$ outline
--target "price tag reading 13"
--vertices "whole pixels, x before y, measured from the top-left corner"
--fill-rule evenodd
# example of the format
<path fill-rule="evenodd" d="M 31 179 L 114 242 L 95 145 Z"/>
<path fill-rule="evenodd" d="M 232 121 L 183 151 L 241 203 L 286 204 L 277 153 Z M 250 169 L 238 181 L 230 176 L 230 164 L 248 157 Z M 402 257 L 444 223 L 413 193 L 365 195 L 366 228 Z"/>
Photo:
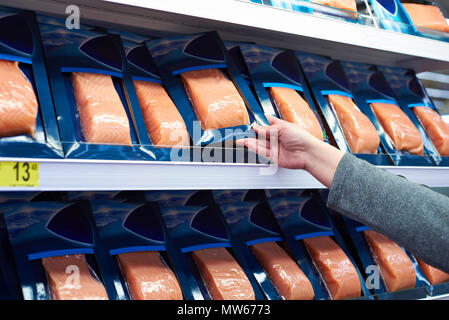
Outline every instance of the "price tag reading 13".
<path fill-rule="evenodd" d="M 25 162 L 0 162 L 0 186 L 7 187 L 39 187 L 39 163 Z"/>

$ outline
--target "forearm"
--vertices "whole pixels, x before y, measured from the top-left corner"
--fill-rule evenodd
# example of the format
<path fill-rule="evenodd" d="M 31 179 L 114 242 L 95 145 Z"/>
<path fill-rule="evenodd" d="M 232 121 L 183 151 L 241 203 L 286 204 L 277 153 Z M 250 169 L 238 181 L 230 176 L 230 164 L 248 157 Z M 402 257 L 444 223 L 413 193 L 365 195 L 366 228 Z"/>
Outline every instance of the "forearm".
<path fill-rule="evenodd" d="M 396 176 L 369 164 L 349 154 L 345 154 L 336 170 L 330 190 L 328 201 L 329 208 L 333 209 L 351 218 L 367 225 L 373 229 L 385 235 L 428 263 L 449 273 L 449 198 L 435 192 L 426 187 L 415 184 L 401 177 Z"/>
<path fill-rule="evenodd" d="M 312 174 L 318 181 L 328 188 L 330 188 L 334 177 L 335 173 L 340 161 L 345 153 L 328 144 L 317 140 L 317 142 L 314 142 L 309 148 L 306 154 L 305 165 L 305 170 Z"/>

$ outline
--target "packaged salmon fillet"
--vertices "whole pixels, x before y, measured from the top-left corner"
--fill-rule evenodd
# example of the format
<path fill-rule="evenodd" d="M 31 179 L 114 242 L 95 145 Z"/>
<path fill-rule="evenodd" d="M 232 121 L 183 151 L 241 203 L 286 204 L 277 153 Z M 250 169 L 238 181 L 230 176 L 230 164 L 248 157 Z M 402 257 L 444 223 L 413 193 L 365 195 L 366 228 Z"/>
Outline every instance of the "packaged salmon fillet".
<path fill-rule="evenodd" d="M 321 198 L 317 193 L 311 193 L 292 198 L 269 198 L 268 203 L 271 211 L 278 223 L 285 241 L 283 245 L 288 253 L 294 260 L 310 283 L 316 300 L 345 299 L 359 298 L 364 299 L 373 299 L 355 263 L 350 255 L 341 235 L 326 211 Z M 279 254 L 272 254 L 270 259 L 274 259 Z"/>
<path fill-rule="evenodd" d="M 397 149 L 410 152 L 411 154 L 424 155 L 424 146 L 422 138 L 418 130 L 405 114 L 396 104 L 388 103 L 372 103 L 371 106 L 376 116 L 380 122 Z"/>
<path fill-rule="evenodd" d="M 175 106 L 163 87 L 159 84 L 147 81 L 135 80 L 134 84 L 150 138 L 155 145 L 160 146 L 190 146 L 190 137 L 183 119 Z"/>
<path fill-rule="evenodd" d="M 160 77 L 160 73 L 155 63 L 151 54 L 143 42 L 150 39 L 148 36 L 108 29 L 108 33 L 112 36 L 120 38 L 126 57 L 126 66 L 129 84 L 126 89 L 127 98 L 133 103 L 138 105 L 142 116 L 143 123 L 145 127 L 149 140 L 148 144 L 142 144 L 142 148 L 148 152 L 154 154 L 155 158 L 160 161 L 192 161 L 192 156 L 188 147 L 190 146 L 190 136 L 185 122 L 178 108 L 174 103 L 167 90 L 166 86 Z M 182 152 L 177 152 L 182 148 Z"/>
<path fill-rule="evenodd" d="M 402 248 L 394 242 L 390 240 L 385 236 L 372 230 L 364 231 L 364 235 L 369 245 L 374 258 L 378 265 L 383 279 L 389 292 L 407 289 L 414 288 L 416 284 L 416 273 L 412 262 L 408 256 Z"/>
<path fill-rule="evenodd" d="M 409 92 L 401 84 L 401 88 L 396 87 L 400 82 L 389 78 L 379 67 L 360 63 L 341 61 L 339 63 L 343 70 L 354 98 L 354 102 L 367 117 L 374 126 L 379 135 L 381 149 L 390 162 L 397 165 L 435 166 L 438 162 L 438 154 L 421 126 L 405 101 L 412 99 L 413 94 Z"/>
<path fill-rule="evenodd" d="M 77 72 L 73 72 L 72 77 L 74 93 L 77 105 L 82 129 L 86 142 L 104 144 L 116 144 L 131 145 L 129 120 L 120 98 L 115 89 L 111 77 L 108 75 Z"/>
<path fill-rule="evenodd" d="M 315 115 L 305 100 L 294 90 L 289 88 L 271 87 L 270 90 L 272 96 L 283 119 L 289 122 L 295 123 L 318 139 L 323 141 L 323 131 Z"/>
<path fill-rule="evenodd" d="M 449 274 L 444 272 L 441 270 L 430 265 L 426 263 L 422 260 L 418 258 L 416 258 L 420 268 L 432 286 L 433 285 L 443 283 L 449 281 Z"/>
<path fill-rule="evenodd" d="M 312 286 L 297 264 L 276 244 L 277 240 L 280 244 L 283 240 L 280 230 L 275 219 L 270 213 L 266 205 L 261 201 L 264 197 L 263 193 L 253 191 L 235 190 L 218 190 L 213 193 L 215 201 L 226 222 L 234 256 L 240 261 L 245 261 L 245 270 L 253 276 L 264 295 L 268 300 L 295 299 L 313 299 L 314 295 Z M 227 197 L 231 195 L 235 198 L 233 202 Z M 279 269 L 273 266 L 280 262 Z M 272 248 L 280 250 L 271 252 Z"/>
<path fill-rule="evenodd" d="M 449 126 L 446 125 L 439 115 L 432 101 L 427 94 L 425 89 L 422 85 L 414 72 L 415 71 L 393 67 L 377 66 L 376 68 L 380 71 L 396 95 L 398 104 L 419 132 L 420 136 L 422 137 L 424 149 L 436 164 L 442 165 L 449 160 L 445 160 L 445 141 Z"/>
<path fill-rule="evenodd" d="M 172 245 L 167 242 L 166 231 L 161 215 L 159 205 L 154 201 L 147 203 L 140 201 L 126 203 L 111 199 L 109 200 L 91 200 L 89 203 L 94 219 L 99 238 L 97 246 L 104 249 L 102 259 L 109 269 L 109 279 L 113 284 L 117 292 L 117 300 L 193 300 L 202 298 L 195 279 L 184 259 L 184 254 L 173 249 Z"/>
<path fill-rule="evenodd" d="M 301 72 L 299 64 L 295 56 L 292 51 L 273 48 L 258 45 L 248 44 L 240 44 L 240 48 L 246 64 L 248 68 L 255 91 L 264 111 L 268 115 L 278 117 L 289 122 L 295 123 L 315 137 L 323 141 L 325 140 L 324 131 L 320 121 L 312 98 L 309 89 Z"/>
<path fill-rule="evenodd" d="M 295 51 L 295 55 L 309 84 L 314 97 L 316 101 L 316 105 L 325 123 L 330 142 L 334 144 L 342 151 L 354 153 L 357 157 L 376 165 L 391 165 L 395 160 L 384 147 L 384 141 L 381 128 L 375 117 L 366 102 L 359 94 L 372 93 L 379 94 L 371 88 L 366 89 L 369 85 L 368 76 L 357 76 L 352 77 L 352 73 L 347 73 L 342 62 L 333 60 L 327 57 Z M 361 71 L 371 73 L 369 69 Z M 356 80 L 360 83 L 352 83 Z"/>
<path fill-rule="evenodd" d="M 210 248 L 206 249 L 203 249 L 192 252 L 192 255 L 199 269 L 199 271 L 211 297 L 214 300 L 255 300 L 255 296 L 250 282 L 244 272 L 228 251 L 224 248 Z"/>
<path fill-rule="evenodd" d="M 266 242 L 252 245 L 251 248 L 256 257 L 263 267 L 268 276 L 282 297 L 286 300 L 312 300 L 314 297 L 313 289 L 310 282 L 299 267 L 283 249 L 274 242 Z"/>
<path fill-rule="evenodd" d="M 87 263 L 84 255 L 66 255 L 44 258 L 42 259 L 42 263 L 47 275 L 49 283 L 51 295 L 54 300 L 109 300 L 105 289 L 101 282 L 92 275 L 93 272 Z M 76 277 L 70 277 L 72 271 Z M 70 271 L 68 275 L 68 270 Z"/>
<path fill-rule="evenodd" d="M 414 25 L 418 27 L 422 27 L 439 31 L 444 32 L 449 32 L 449 26 L 444 16 L 439 7 L 435 5 L 431 5 L 415 3 L 402 3 L 402 5 L 408 14 L 410 18 Z"/>
<path fill-rule="evenodd" d="M 425 129 L 435 147 L 440 155 L 445 157 L 449 156 L 449 125 L 442 119 L 441 115 L 432 109 L 426 106 L 418 106 L 413 108 L 413 111 Z"/>
<path fill-rule="evenodd" d="M 218 129 L 249 124 L 249 116 L 244 102 L 231 80 L 227 79 L 221 70 L 215 69 L 202 69 L 180 73 L 193 104 L 194 111 L 204 130 Z"/>
<path fill-rule="evenodd" d="M 152 251 L 142 251 L 140 252 L 130 252 L 118 254 L 118 260 L 125 276 L 130 294 L 133 300 L 183 300 L 182 292 L 175 274 L 171 270 L 163 261 L 158 252 Z"/>
<path fill-rule="evenodd" d="M 245 243 L 246 251 L 242 250 L 239 244 L 231 237 L 225 219 L 215 204 L 210 205 L 173 207 L 161 207 L 160 211 L 167 231 L 167 248 L 172 262 L 181 263 L 181 271 L 176 270 L 181 286 L 183 281 L 186 285 L 183 289 L 185 299 L 189 299 L 186 294 L 190 294 L 194 299 L 217 300 L 257 300 L 266 298 L 260 288 L 250 265 L 245 257 L 248 252 L 252 254 Z"/>
<path fill-rule="evenodd" d="M 87 28 L 73 29 L 68 30 L 64 25 L 49 24 L 41 23 L 39 26 L 48 68 L 49 76 L 65 157 L 70 158 L 76 158 L 130 160 L 154 160 L 157 156 L 156 152 L 149 147 L 144 149 L 142 145 L 151 146 L 150 140 L 126 59 L 120 36 L 88 30 Z"/>
<path fill-rule="evenodd" d="M 38 109 L 37 99 L 31 84 L 24 74 L 20 71 L 18 61 L 0 60 L 0 72 L 3 74 L 0 85 L 1 95 L 0 108 L 2 116 L 0 119 L 0 137 L 14 136 L 24 134 L 28 134 L 34 138 L 36 124 L 36 120 Z"/>
<path fill-rule="evenodd" d="M 422 274 L 414 258 L 396 243 L 380 233 L 373 231 L 366 225 L 343 216 L 338 216 L 338 222 L 342 232 L 346 233 L 348 237 L 348 245 L 352 246 L 362 266 L 367 287 L 374 292 L 376 299 L 383 300 L 406 300 L 423 299 L 428 296 L 429 283 Z"/>
<path fill-rule="evenodd" d="M 333 300 L 339 300 L 359 297 L 361 294 L 361 290 L 360 279 L 354 266 L 341 248 L 328 236 L 319 237 L 307 238 L 303 240 L 326 285 L 331 295 Z"/>
<path fill-rule="evenodd" d="M 193 141 L 193 145 L 201 145 L 216 144 L 254 135 L 251 129 L 251 124 L 257 122 L 264 125 L 268 124 L 259 104 L 255 98 L 234 59 L 229 56 L 225 46 L 215 31 L 201 34 L 181 36 L 169 38 L 144 41 L 151 54 L 161 75 L 161 79 L 183 118 L 190 136 L 194 138 L 194 130 L 199 130 Z"/>
<path fill-rule="evenodd" d="M 334 95 L 330 94 L 328 97 L 329 101 L 336 113 L 352 153 L 377 153 L 380 144 L 380 140 L 376 129 L 366 115 L 362 113 L 354 103 L 352 99 L 346 96 Z"/>
<path fill-rule="evenodd" d="M 5 8 L 0 8 L 0 24 L 3 30 L 15 30 L 15 36 L 11 38 L 11 33 L 5 33 L 0 36 L 0 71 L 2 75 L 0 82 L 0 157 L 58 158 L 63 157 L 53 104 L 38 29 L 36 17 L 34 13 Z"/>
<path fill-rule="evenodd" d="M 73 203 L 57 201 L 41 201 L 25 203 L 12 203 L 1 207 L 12 248 L 18 277 L 21 287 L 22 295 L 25 300 L 104 300 L 109 299 L 114 300 L 118 298 L 116 287 L 111 278 L 113 270 L 104 259 L 104 253 L 101 248 L 96 246 L 98 240 L 90 209 L 86 202 L 79 202 Z"/>

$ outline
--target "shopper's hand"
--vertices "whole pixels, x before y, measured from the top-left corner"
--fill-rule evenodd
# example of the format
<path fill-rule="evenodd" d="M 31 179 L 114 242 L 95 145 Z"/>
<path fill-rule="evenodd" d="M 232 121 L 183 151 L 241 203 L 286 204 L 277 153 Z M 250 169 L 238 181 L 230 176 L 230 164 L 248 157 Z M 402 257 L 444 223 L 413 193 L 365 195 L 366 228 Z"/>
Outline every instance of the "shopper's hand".
<path fill-rule="evenodd" d="M 296 124 L 290 123 L 274 117 L 267 117 L 270 126 L 263 127 L 255 124 L 253 127 L 259 138 L 248 138 L 237 141 L 238 144 L 243 144 L 249 149 L 267 158 L 276 163 L 281 167 L 292 169 L 306 169 L 306 162 L 307 152 L 314 143 L 319 140 L 314 137 Z"/>
<path fill-rule="evenodd" d="M 337 167 L 344 153 L 330 145 L 316 138 L 300 127 L 299 125 L 287 122 L 274 117 L 267 117 L 271 126 L 263 127 L 257 125 L 253 127 L 254 131 L 258 134 L 258 138 L 249 138 L 238 140 L 237 143 L 245 145 L 249 149 L 277 164 L 281 167 L 291 169 L 305 169 L 324 185 L 330 187 Z"/>

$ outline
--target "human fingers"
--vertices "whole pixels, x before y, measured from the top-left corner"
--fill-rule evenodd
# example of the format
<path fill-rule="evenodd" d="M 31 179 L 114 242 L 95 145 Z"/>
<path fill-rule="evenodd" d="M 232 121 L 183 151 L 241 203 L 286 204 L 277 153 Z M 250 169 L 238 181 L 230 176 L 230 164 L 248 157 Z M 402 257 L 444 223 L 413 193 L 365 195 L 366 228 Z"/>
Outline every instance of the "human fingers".
<path fill-rule="evenodd" d="M 271 153 L 270 150 L 270 146 L 269 141 L 265 140 L 262 140 L 254 138 L 246 138 L 244 139 L 240 139 L 236 141 L 237 144 L 246 146 L 248 149 L 264 157 L 269 158 Z"/>

